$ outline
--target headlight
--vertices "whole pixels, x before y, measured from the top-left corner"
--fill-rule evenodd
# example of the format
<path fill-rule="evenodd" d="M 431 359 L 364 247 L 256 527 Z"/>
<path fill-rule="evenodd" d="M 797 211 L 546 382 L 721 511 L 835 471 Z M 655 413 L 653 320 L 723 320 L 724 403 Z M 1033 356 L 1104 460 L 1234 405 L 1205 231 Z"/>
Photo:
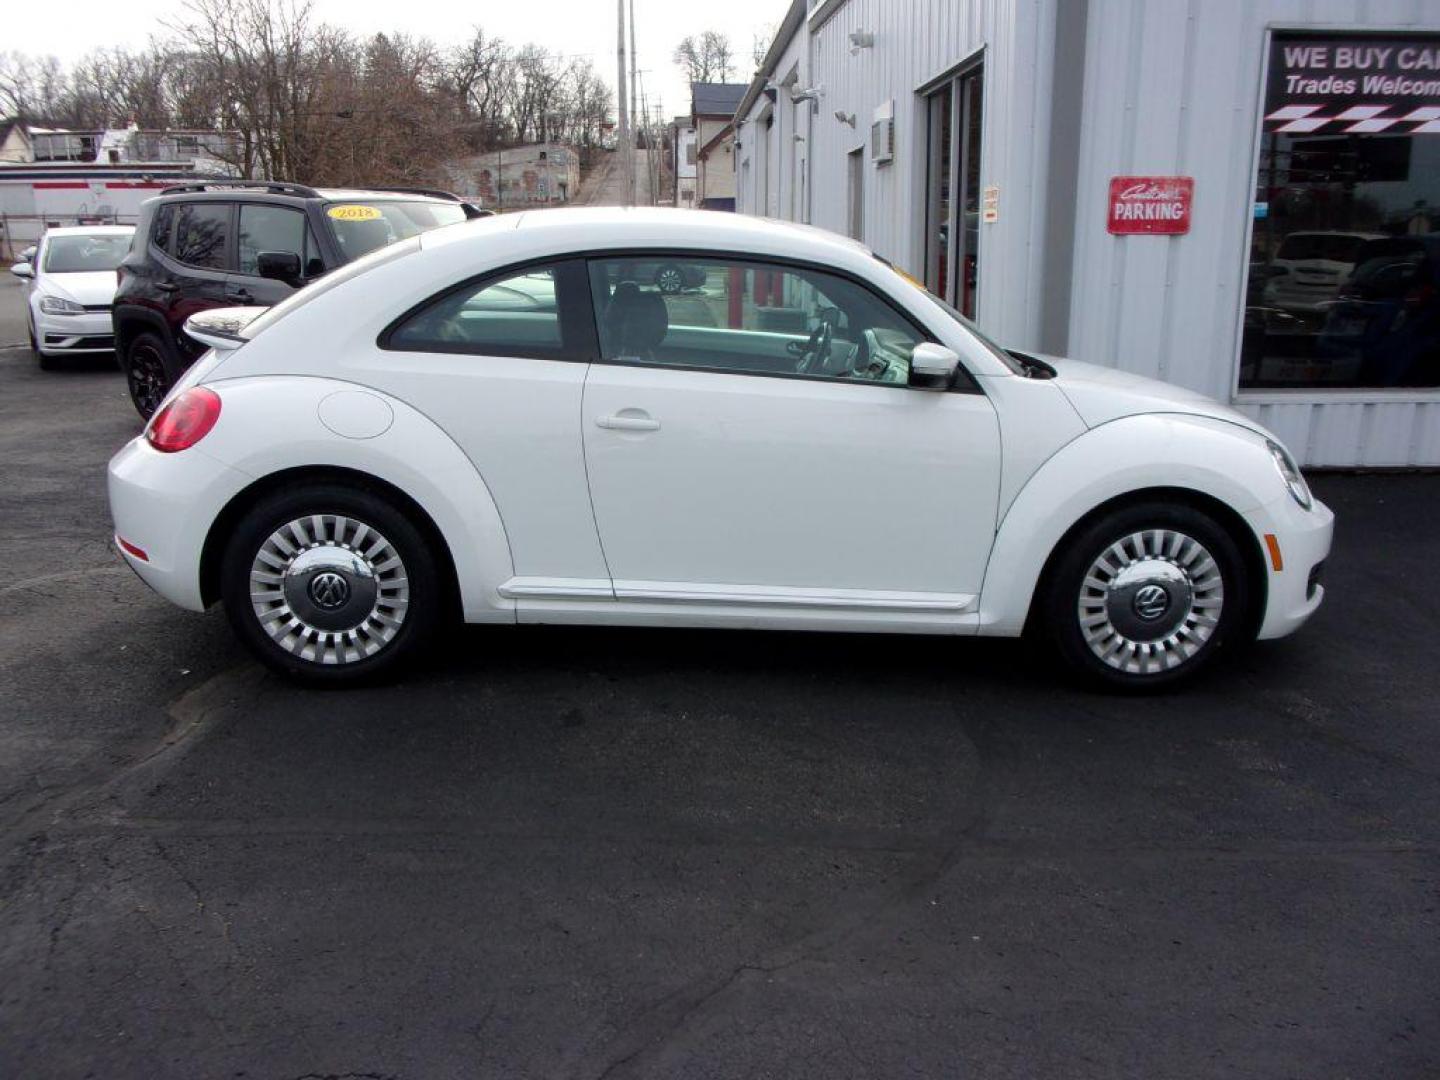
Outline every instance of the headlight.
<path fill-rule="evenodd" d="M 40 302 L 40 308 L 43 313 L 54 315 L 75 315 L 84 314 L 85 310 L 82 305 L 72 301 L 52 296 L 44 296 Z"/>
<path fill-rule="evenodd" d="M 1310 510 L 1313 503 L 1312 497 L 1305 480 L 1294 460 L 1285 448 L 1276 442 L 1267 439 L 1266 444 L 1279 473 L 1291 495 L 1302 508 Z"/>

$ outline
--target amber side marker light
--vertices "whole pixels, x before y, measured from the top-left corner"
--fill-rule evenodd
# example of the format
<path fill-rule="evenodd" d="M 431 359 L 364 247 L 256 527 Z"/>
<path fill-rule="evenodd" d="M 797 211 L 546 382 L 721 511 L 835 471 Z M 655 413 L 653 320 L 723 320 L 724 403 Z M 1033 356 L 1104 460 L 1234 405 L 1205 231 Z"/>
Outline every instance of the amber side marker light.
<path fill-rule="evenodd" d="M 143 549 L 119 536 L 117 534 L 115 539 L 118 546 L 125 552 L 142 561 L 148 562 L 148 555 Z"/>
<path fill-rule="evenodd" d="M 1264 534 L 1264 540 L 1269 553 L 1271 563 L 1274 571 L 1279 572 L 1283 571 L 1284 565 L 1278 538 L 1273 534 Z"/>

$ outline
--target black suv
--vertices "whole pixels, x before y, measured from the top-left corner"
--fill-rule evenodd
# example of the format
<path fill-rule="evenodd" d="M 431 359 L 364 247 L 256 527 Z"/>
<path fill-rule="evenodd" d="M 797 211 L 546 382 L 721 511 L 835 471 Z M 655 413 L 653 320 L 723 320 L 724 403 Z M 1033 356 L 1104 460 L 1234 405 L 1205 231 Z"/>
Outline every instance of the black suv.
<path fill-rule="evenodd" d="M 205 349 L 182 333 L 184 320 L 200 310 L 225 306 L 269 306 L 333 269 L 379 247 L 431 229 L 490 214 L 445 192 L 422 189 L 321 190 L 293 183 L 206 182 L 169 187 L 143 205 L 130 251 L 121 264 L 113 311 L 116 349 L 136 409 L 148 419 L 178 377 Z"/>

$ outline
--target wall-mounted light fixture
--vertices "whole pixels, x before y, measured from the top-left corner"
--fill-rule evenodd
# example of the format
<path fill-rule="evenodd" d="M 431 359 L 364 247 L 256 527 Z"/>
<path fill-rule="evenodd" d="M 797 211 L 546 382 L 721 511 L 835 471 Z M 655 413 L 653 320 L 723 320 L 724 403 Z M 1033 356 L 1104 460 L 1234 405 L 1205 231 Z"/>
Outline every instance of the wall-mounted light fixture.
<path fill-rule="evenodd" d="M 806 141 L 805 136 L 797 133 L 792 136 L 794 142 L 798 143 L 802 143 Z"/>
<path fill-rule="evenodd" d="M 875 36 L 873 32 L 862 30 L 855 30 L 848 35 L 851 46 L 850 52 L 853 56 L 862 49 L 874 47 Z"/>
<path fill-rule="evenodd" d="M 836 110 L 834 114 L 835 118 L 840 122 L 853 128 L 856 126 L 857 118 L 855 113 L 847 113 L 843 110 Z"/>
<path fill-rule="evenodd" d="M 824 89 L 823 84 L 815 87 L 799 90 L 791 90 L 790 97 L 792 102 L 797 104 L 804 101 L 818 101 L 824 94 Z"/>

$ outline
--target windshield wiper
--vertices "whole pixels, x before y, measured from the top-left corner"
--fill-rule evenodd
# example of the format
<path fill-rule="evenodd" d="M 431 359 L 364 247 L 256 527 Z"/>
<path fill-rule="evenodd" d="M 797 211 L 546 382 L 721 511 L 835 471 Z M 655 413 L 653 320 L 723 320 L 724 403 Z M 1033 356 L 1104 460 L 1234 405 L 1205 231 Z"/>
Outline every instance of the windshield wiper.
<path fill-rule="evenodd" d="M 1005 350 L 1008 354 L 1020 364 L 1027 378 L 1044 379 L 1051 379 L 1056 377 L 1057 373 L 1056 369 L 1035 357 L 1013 350 Z"/>

